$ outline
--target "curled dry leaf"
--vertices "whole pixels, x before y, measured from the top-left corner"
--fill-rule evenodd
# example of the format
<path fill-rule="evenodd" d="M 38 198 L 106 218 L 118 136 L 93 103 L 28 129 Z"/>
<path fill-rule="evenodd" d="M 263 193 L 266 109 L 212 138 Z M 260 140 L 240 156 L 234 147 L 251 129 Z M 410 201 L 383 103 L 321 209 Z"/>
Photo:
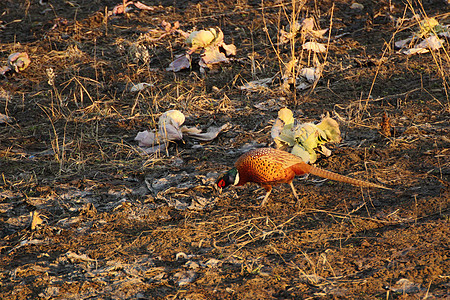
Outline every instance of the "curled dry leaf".
<path fill-rule="evenodd" d="M 146 41 L 153 43 L 159 41 L 165 37 L 169 35 L 171 35 L 177 32 L 181 34 L 186 34 L 185 32 L 179 29 L 180 25 L 178 21 L 174 22 L 173 25 L 170 23 L 163 20 L 160 24 L 158 28 L 150 29 L 150 30 L 146 32 L 144 36 Z"/>
<path fill-rule="evenodd" d="M 185 41 L 189 48 L 185 55 L 179 56 L 176 60 L 172 62 L 166 70 L 176 72 L 190 67 L 191 59 L 191 55 L 199 49 L 203 50 L 199 64 L 201 68 L 209 68 L 214 64 L 225 62 L 230 62 L 227 56 L 236 55 L 236 48 L 233 44 L 228 45 L 223 42 L 224 36 L 222 30 L 219 28 L 210 28 L 206 30 L 193 31 L 187 36 Z M 185 36 L 187 34 L 180 30 L 176 31 Z"/>
<path fill-rule="evenodd" d="M 172 125 L 178 128 L 185 122 L 185 117 L 183 113 L 181 111 L 177 110 L 170 110 L 166 112 L 159 118 L 159 126 L 162 127 L 168 124 Z"/>
<path fill-rule="evenodd" d="M 322 39 L 324 34 L 328 31 L 328 29 L 316 30 L 314 30 L 315 24 L 314 19 L 315 18 L 311 17 L 303 20 L 301 27 L 301 32 L 303 37 L 307 39 Z"/>
<path fill-rule="evenodd" d="M 304 77 L 309 83 L 313 83 L 320 78 L 320 68 L 308 67 L 310 68 L 302 68 L 299 75 Z"/>
<path fill-rule="evenodd" d="M 194 257 L 196 256 L 191 254 L 189 255 L 185 254 L 187 253 L 182 252 L 178 252 L 175 257 L 176 262 L 177 261 L 181 259 L 185 259 L 186 260 Z"/>
<path fill-rule="evenodd" d="M 248 82 L 243 85 L 238 87 L 240 90 L 244 90 L 257 91 L 263 90 L 268 88 L 268 84 L 272 83 L 273 77 L 269 77 L 271 78 L 265 78 Z"/>
<path fill-rule="evenodd" d="M 350 7 L 352 9 L 358 10 L 362 10 L 364 9 L 364 5 L 363 5 L 359 3 L 354 2 Z"/>
<path fill-rule="evenodd" d="M 201 59 L 199 63 L 201 67 L 208 67 L 213 64 L 221 63 L 222 62 L 229 63 L 229 59 L 226 57 L 224 53 L 220 52 L 218 48 L 216 47 L 208 47 L 205 51 L 201 56 Z"/>
<path fill-rule="evenodd" d="M 26 52 L 17 52 L 19 53 L 14 53 L 8 56 L 7 66 L 4 66 L 0 67 L 0 74 L 2 74 L 3 75 L 12 70 L 16 72 L 19 72 L 24 70 L 28 67 L 31 62 L 30 58 Z"/>
<path fill-rule="evenodd" d="M 22 71 L 28 67 L 31 62 L 30 58 L 26 52 L 22 52 L 20 53 L 15 53 L 11 54 L 8 58 L 8 65 L 16 72 Z"/>
<path fill-rule="evenodd" d="M 435 50 L 439 49 L 443 47 L 444 40 L 440 39 L 434 35 L 431 35 L 431 36 L 425 39 L 421 42 L 412 48 L 410 49 L 404 50 L 403 53 L 409 55 L 416 54 L 420 54 L 429 52 L 431 50 Z"/>
<path fill-rule="evenodd" d="M 146 10 L 151 11 L 155 9 L 154 7 L 151 7 L 144 4 L 139 1 L 134 1 L 136 2 L 130 1 L 129 1 L 124 4 L 119 4 L 114 7 L 111 12 L 107 13 L 110 15 L 118 15 L 122 14 L 131 10 L 128 6 L 130 5 L 134 5 L 137 8 L 141 10 Z"/>
<path fill-rule="evenodd" d="M 233 44 L 225 44 L 223 41 L 220 45 L 220 48 L 223 48 L 225 51 L 225 55 L 228 56 L 235 56 L 237 51 L 237 49 L 235 45 Z"/>
<path fill-rule="evenodd" d="M 209 127 L 206 133 L 202 133 L 198 128 L 189 128 L 184 125 L 181 129 L 180 127 L 185 121 L 185 117 L 183 113 L 177 110 L 169 110 L 160 116 L 158 123 L 158 131 L 147 131 L 139 132 L 135 138 L 135 140 L 139 142 L 139 146 L 144 148 L 143 150 L 147 153 L 154 153 L 166 149 L 169 142 L 174 141 L 181 140 L 184 135 L 202 141 L 209 141 L 217 137 L 220 132 L 230 127 L 229 123 L 221 126 L 222 127 Z"/>
<path fill-rule="evenodd" d="M 431 50 L 435 50 L 439 49 L 443 47 L 444 40 L 440 39 L 434 35 L 431 36 L 425 39 L 416 46 L 415 48 L 428 48 Z"/>
<path fill-rule="evenodd" d="M 166 68 L 166 71 L 170 71 L 177 72 L 181 70 L 190 68 L 191 59 L 190 54 L 183 54 L 185 55 L 181 55 L 176 59 L 172 62 L 170 64 L 168 68 Z"/>
<path fill-rule="evenodd" d="M 399 280 L 398 280 L 395 285 L 391 288 L 392 291 L 403 294 L 411 294 L 418 293 L 427 289 L 422 288 L 420 284 L 409 281 L 408 279 L 403 278 Z"/>
<path fill-rule="evenodd" d="M 1 75 L 5 75 L 7 72 L 11 71 L 11 68 L 8 66 L 1 66 L 0 69 L 0 73 Z"/>
<path fill-rule="evenodd" d="M 405 49 L 400 52 L 407 55 L 427 53 L 431 50 L 437 50 L 443 47 L 445 40 L 439 38 L 439 36 L 450 38 L 450 25 L 442 25 L 434 18 L 426 18 L 419 22 L 419 31 L 414 33 L 411 37 L 395 42 L 395 47 L 400 48 L 409 47 L 409 49 Z M 416 42 L 421 41 L 418 43 Z"/>
<path fill-rule="evenodd" d="M 285 108 L 280 109 L 280 110 L 278 113 L 278 118 L 283 121 L 285 125 L 289 125 L 294 123 L 295 120 L 293 116 L 293 112 L 289 109 L 285 107 Z"/>
<path fill-rule="evenodd" d="M 69 251 L 65 254 L 68 259 L 73 262 L 78 261 L 94 262 L 95 260 L 89 257 L 85 254 L 80 255 L 75 253 L 71 251 Z"/>
<path fill-rule="evenodd" d="M 145 90 L 146 88 L 154 86 L 154 85 L 150 83 L 144 83 L 146 82 L 142 83 L 141 83 L 133 85 L 130 89 L 130 92 L 135 92 Z"/>
<path fill-rule="evenodd" d="M 231 127 L 231 125 L 227 123 L 219 127 L 216 127 L 212 126 L 208 128 L 206 133 L 201 133 L 201 131 L 196 128 L 189 128 L 185 126 L 181 127 L 181 131 L 188 136 L 196 139 L 202 141 L 209 141 L 215 139 L 218 135 L 221 132 Z"/>
<path fill-rule="evenodd" d="M 409 37 L 409 38 L 398 41 L 394 43 L 395 47 L 398 49 L 402 48 L 406 46 L 412 41 L 412 37 Z"/>
<path fill-rule="evenodd" d="M 161 28 L 166 32 L 173 32 L 179 29 L 180 25 L 178 21 L 174 22 L 173 26 L 171 23 L 170 23 L 163 20 L 160 25 Z"/>
<path fill-rule="evenodd" d="M 306 42 L 306 43 L 302 45 L 302 48 L 305 50 L 309 50 L 318 53 L 322 53 L 326 51 L 326 47 L 324 44 L 315 42 Z"/>
<path fill-rule="evenodd" d="M 131 9 L 127 9 L 127 6 L 133 3 L 132 1 L 129 1 L 124 4 L 120 4 L 116 5 L 113 9 L 109 14 L 110 15 L 115 15 L 124 14 L 122 13 L 127 12 Z"/>
<path fill-rule="evenodd" d="M 144 151 L 147 153 L 154 153 L 162 150 L 167 147 L 168 142 L 173 141 L 182 140 L 182 135 L 180 127 L 185 121 L 185 116 L 180 111 L 176 110 L 169 110 L 160 116 L 158 124 L 158 132 L 151 132 L 147 131 L 139 132 L 135 138 L 135 140 L 139 142 L 139 147 L 144 147 Z"/>
<path fill-rule="evenodd" d="M 178 285 L 178 286 L 182 286 L 187 285 L 195 281 L 197 274 L 193 270 L 189 270 L 189 271 L 182 272 L 178 272 L 173 275 L 174 279 Z"/>
<path fill-rule="evenodd" d="M 197 49 L 198 48 L 205 48 L 213 44 L 216 40 L 221 39 L 222 42 L 223 40 L 223 34 L 221 30 L 220 29 L 216 30 L 215 28 L 210 28 L 206 30 L 194 31 L 190 33 L 186 40 L 186 44 L 193 48 Z"/>
<path fill-rule="evenodd" d="M 329 29 L 317 30 L 314 29 L 315 25 L 314 18 L 310 17 L 303 20 L 301 24 L 299 22 L 295 22 L 286 26 L 286 30 L 280 29 L 280 35 L 279 39 L 281 44 L 285 44 L 297 36 L 298 32 L 300 32 L 302 36 L 302 40 L 315 39 L 322 39 L 324 35 Z"/>
<path fill-rule="evenodd" d="M 137 2 L 134 2 L 135 7 L 141 10 L 146 10 L 151 11 L 155 9 L 154 7 L 148 6 L 144 4 L 139 1 L 135 1 Z"/>

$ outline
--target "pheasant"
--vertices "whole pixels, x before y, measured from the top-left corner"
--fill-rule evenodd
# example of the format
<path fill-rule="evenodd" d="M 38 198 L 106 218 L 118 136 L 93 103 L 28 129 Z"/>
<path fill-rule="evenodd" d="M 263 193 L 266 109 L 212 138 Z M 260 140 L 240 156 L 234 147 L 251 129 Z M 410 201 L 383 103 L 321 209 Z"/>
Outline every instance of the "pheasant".
<path fill-rule="evenodd" d="M 293 180 L 296 175 L 312 174 L 320 177 L 364 187 L 372 187 L 385 189 L 389 188 L 376 184 L 351 178 L 335 173 L 315 167 L 306 163 L 299 157 L 290 153 L 281 150 L 270 148 L 258 148 L 250 151 L 242 155 L 235 163 L 235 167 L 217 179 L 216 183 L 219 189 L 225 188 L 230 185 L 240 186 L 249 182 L 258 183 L 266 190 L 266 194 L 260 206 L 264 206 L 267 202 L 273 186 L 282 183 L 287 183 L 291 186 L 294 197 L 298 200 L 297 194 L 293 184 Z"/>

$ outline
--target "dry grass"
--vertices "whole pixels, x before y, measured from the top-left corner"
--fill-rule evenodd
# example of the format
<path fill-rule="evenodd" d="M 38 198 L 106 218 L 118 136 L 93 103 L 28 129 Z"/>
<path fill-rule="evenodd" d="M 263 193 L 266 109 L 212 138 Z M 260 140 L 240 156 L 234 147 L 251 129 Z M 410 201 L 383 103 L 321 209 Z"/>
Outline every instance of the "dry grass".
<path fill-rule="evenodd" d="M 14 121 L 0 126 L 0 159 L 1 297 L 6 299 L 131 298 L 180 299 L 243 299 L 376 298 L 389 299 L 445 297 L 448 283 L 449 162 L 449 59 L 448 46 L 432 53 L 407 57 L 394 49 L 393 42 L 415 31 L 419 23 L 410 17 L 416 13 L 435 17 L 445 25 L 450 15 L 438 7 L 425 7 L 421 1 L 359 1 L 366 7 L 359 12 L 343 1 L 232 2 L 162 3 L 154 12 L 131 12 L 124 16 L 107 17 L 105 8 L 84 0 L 52 3 L 51 11 L 68 22 L 41 13 L 43 8 L 36 1 L 2 2 L 0 8 L 9 7 L 0 18 L 0 60 L 2 66 L 10 52 L 28 51 L 33 62 L 27 70 L 0 78 L 0 112 L 12 117 Z M 300 120 L 318 120 L 323 113 L 332 112 L 343 133 L 343 143 L 334 147 L 332 156 L 318 160 L 321 167 L 358 178 L 375 180 L 394 188 L 392 192 L 365 190 L 310 177 L 296 182 L 303 205 L 297 210 L 288 185 L 275 188 L 266 210 L 251 208 L 263 193 L 256 185 L 232 188 L 220 195 L 213 186 L 216 175 L 231 166 L 245 148 L 271 144 L 270 127 L 278 112 L 276 107 L 289 106 Z M 184 30 L 221 26 L 226 42 L 238 45 L 238 54 L 231 62 L 203 75 L 196 68 L 175 74 L 164 70 L 175 56 L 185 51 L 183 39 L 176 34 L 162 37 L 153 30 L 164 20 L 172 23 L 179 20 Z M 188 139 L 171 145 L 166 153 L 146 155 L 133 140 L 138 131 L 154 129 L 161 114 L 170 109 L 180 109 L 187 117 L 186 124 L 204 129 L 212 125 L 232 124 L 232 128 L 211 142 L 201 143 Z M 279 44 L 279 31 L 313 16 L 317 28 L 329 28 L 322 40 L 327 52 L 318 54 L 302 49 L 305 38 L 300 33 L 286 44 Z M 321 66 L 319 78 L 306 90 L 297 90 L 295 79 L 283 87 L 283 76 L 296 78 L 301 67 Z M 237 88 L 248 81 L 273 77 L 272 85 L 255 93 Z M 391 137 L 378 133 L 384 112 L 391 118 Z M 415 292 L 401 290 L 396 283 L 405 278 L 415 285 Z M 145 90 L 130 93 L 130 88 L 137 83 L 151 83 Z M 43 222 L 30 229 L 30 212 Z M 275 103 L 267 111 L 256 108 L 256 103 Z M 164 179 L 170 183 L 162 190 L 155 189 L 154 183 L 164 184 Z M 107 1 L 108 9 L 118 3 Z"/>

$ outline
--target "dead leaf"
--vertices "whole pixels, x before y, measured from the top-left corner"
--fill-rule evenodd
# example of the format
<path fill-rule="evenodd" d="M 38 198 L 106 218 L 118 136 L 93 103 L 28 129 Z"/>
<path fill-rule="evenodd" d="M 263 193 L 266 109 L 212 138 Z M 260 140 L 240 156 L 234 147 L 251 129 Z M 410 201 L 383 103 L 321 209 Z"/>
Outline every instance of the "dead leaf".
<path fill-rule="evenodd" d="M 362 10 L 364 9 L 364 5 L 363 5 L 359 3 L 354 2 L 350 7 L 352 9 L 358 10 Z"/>
<path fill-rule="evenodd" d="M 24 70 L 28 67 L 31 62 L 30 58 L 26 52 L 17 52 L 19 53 L 14 53 L 8 56 L 7 66 L 0 67 L 0 74 L 4 75 L 8 72 L 12 70 L 16 72 L 19 72 Z"/>
<path fill-rule="evenodd" d="M 404 278 L 398 280 L 395 285 L 391 288 L 392 291 L 404 294 L 411 294 L 418 293 L 425 290 L 426 289 L 422 288 L 420 284 L 416 283 Z"/>
<path fill-rule="evenodd" d="M 134 6 L 139 9 L 142 10 L 146 10 L 151 11 L 155 9 L 154 7 L 151 7 L 144 4 L 139 1 L 135 1 L 137 2 L 134 2 Z"/>
<path fill-rule="evenodd" d="M 316 30 L 314 30 L 315 24 L 314 19 L 315 18 L 311 17 L 303 20 L 301 27 L 301 31 L 302 35 L 305 39 L 322 39 L 324 34 L 328 31 L 328 29 Z"/>
<path fill-rule="evenodd" d="M 11 68 L 8 66 L 3 66 L 1 67 L 0 68 L 0 73 L 1 75 L 5 75 L 7 72 L 11 71 Z"/>
<path fill-rule="evenodd" d="M 130 89 L 130 92 L 135 92 L 145 90 L 146 88 L 154 86 L 154 85 L 150 83 L 144 83 L 146 82 L 142 83 L 141 83 L 133 85 Z"/>
<path fill-rule="evenodd" d="M 254 107 L 260 110 L 267 111 L 273 111 L 278 110 L 280 109 L 280 105 L 279 105 L 277 100 L 273 99 L 269 99 L 269 100 L 263 102 L 257 103 L 253 105 Z"/>
<path fill-rule="evenodd" d="M 302 68 L 299 73 L 299 75 L 304 77 L 309 83 L 313 83 L 318 79 L 320 78 L 320 73 L 319 68 L 310 67 L 308 68 Z"/>
<path fill-rule="evenodd" d="M 431 50 L 435 50 L 439 49 L 443 47 L 444 40 L 440 39 L 436 36 L 435 35 L 431 35 L 416 46 L 415 48 L 427 48 Z"/>
<path fill-rule="evenodd" d="M 142 147 L 146 147 L 153 146 L 155 143 L 156 137 L 154 132 L 150 132 L 146 130 L 147 131 L 139 132 L 135 138 L 135 140 L 139 142 L 139 146 Z"/>
<path fill-rule="evenodd" d="M 243 85 L 238 87 L 241 90 L 258 91 L 263 90 L 268 88 L 268 84 L 272 83 L 273 77 L 269 77 L 271 78 L 265 78 L 248 82 Z"/>
<path fill-rule="evenodd" d="M 188 44 L 192 49 L 205 48 L 209 46 L 218 39 L 220 39 L 220 33 L 223 31 L 219 30 L 221 29 L 217 30 L 214 28 L 210 28 L 206 30 L 192 31 L 186 40 L 186 44 Z M 221 36 L 222 37 L 220 41 L 223 41 L 223 32 Z"/>
<path fill-rule="evenodd" d="M 173 276 L 174 279 L 178 285 L 178 286 L 182 286 L 187 285 L 191 283 L 196 279 L 197 275 L 193 270 L 189 270 L 189 271 L 175 273 Z"/>
<path fill-rule="evenodd" d="M 191 60 L 191 58 L 189 54 L 185 54 L 181 55 L 172 62 L 170 64 L 168 68 L 166 68 L 166 71 L 170 71 L 177 72 L 181 70 L 190 68 Z"/>
<path fill-rule="evenodd" d="M 159 131 L 159 137 L 162 137 L 162 140 L 165 141 L 174 141 L 181 140 L 183 137 L 182 133 L 178 127 L 171 124 L 167 124 L 164 126 L 160 126 Z"/>
<path fill-rule="evenodd" d="M 199 63 L 201 72 L 204 73 L 206 68 L 211 68 L 211 65 L 230 61 L 226 56 L 236 55 L 236 47 L 233 45 L 228 45 L 223 42 L 224 36 L 222 30 L 216 27 L 205 30 L 194 31 L 189 34 L 186 39 L 186 43 L 189 47 L 189 50 L 183 55 L 172 62 L 166 70 L 176 72 L 190 67 L 190 56 L 199 49 L 203 49 Z M 184 37 L 185 35 L 184 31 L 179 31 Z M 220 52 L 221 48 L 224 52 Z"/>
<path fill-rule="evenodd" d="M 322 53 L 326 51 L 326 47 L 324 44 L 315 42 L 306 42 L 306 43 L 302 45 L 302 49 L 307 50 L 309 50 L 318 53 Z"/>
<path fill-rule="evenodd" d="M 218 48 L 214 47 L 208 47 L 202 55 L 201 54 L 200 66 L 205 67 L 209 67 L 209 65 L 220 63 L 222 62 L 229 63 L 229 59 L 226 57 L 224 53 L 220 52 Z"/>
<path fill-rule="evenodd" d="M 139 1 L 133 2 L 134 1 L 129 1 L 125 3 L 125 7 L 123 4 L 119 4 L 114 7 L 111 12 L 107 13 L 110 15 L 118 15 L 122 14 L 131 10 L 132 9 L 127 6 L 132 5 L 141 10 L 146 10 L 151 11 L 155 9 L 154 7 L 151 7 L 144 4 Z"/>
<path fill-rule="evenodd" d="M 412 37 L 408 37 L 410 38 L 405 39 L 395 42 L 395 44 L 394 44 L 397 49 L 403 48 L 404 47 L 412 41 Z"/>
<path fill-rule="evenodd" d="M 160 127 L 165 125 L 166 124 L 171 124 L 179 128 L 185 121 L 185 117 L 183 113 L 181 111 L 177 110 L 168 110 L 159 117 L 159 119 L 158 123 Z"/>
<path fill-rule="evenodd" d="M 125 7 L 123 4 L 116 5 L 113 9 L 109 14 L 116 15 L 123 14 L 124 12 L 128 12 L 130 9 L 127 10 L 127 6 L 133 3 L 132 1 L 129 1 L 125 3 Z"/>
<path fill-rule="evenodd" d="M 224 49 L 226 53 L 226 56 L 232 56 L 236 55 L 237 48 L 236 47 L 234 44 L 227 44 L 223 43 L 219 46 Z"/>
<path fill-rule="evenodd" d="M 206 133 L 199 133 L 198 131 L 190 129 L 185 126 L 181 127 L 181 131 L 188 136 L 196 139 L 202 141 L 210 141 L 216 138 L 220 132 L 227 129 L 231 127 L 231 125 L 227 123 L 219 127 L 216 127 L 212 126 L 208 128 Z"/>
<path fill-rule="evenodd" d="M 184 125 L 181 129 L 180 126 L 185 122 L 185 118 L 184 114 L 177 110 L 169 110 L 160 116 L 158 123 L 158 131 L 147 131 L 139 132 L 135 138 L 135 140 L 139 142 L 139 146 L 144 148 L 143 150 L 147 153 L 155 153 L 164 149 L 165 149 L 170 141 L 182 140 L 184 134 L 189 137 L 202 141 L 209 141 L 217 137 L 220 132 L 228 128 L 229 124 L 222 125 L 221 127 L 209 127 L 206 133 L 202 133 L 198 128 L 189 128 Z"/>

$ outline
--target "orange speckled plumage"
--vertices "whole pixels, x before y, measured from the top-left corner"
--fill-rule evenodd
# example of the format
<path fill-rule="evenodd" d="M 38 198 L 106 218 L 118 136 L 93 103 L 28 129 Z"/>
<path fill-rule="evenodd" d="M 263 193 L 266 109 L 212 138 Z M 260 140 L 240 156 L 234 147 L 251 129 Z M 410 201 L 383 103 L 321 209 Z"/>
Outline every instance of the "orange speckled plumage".
<path fill-rule="evenodd" d="M 294 196 L 298 199 L 297 194 L 292 182 L 295 176 L 309 173 L 320 177 L 364 187 L 373 187 L 387 189 L 386 187 L 372 183 L 355 179 L 325 170 L 312 166 L 306 163 L 299 157 L 287 152 L 271 148 L 259 148 L 248 152 L 244 154 L 236 161 L 235 166 L 238 172 L 239 180 L 235 185 L 243 185 L 249 182 L 259 183 L 266 190 L 266 194 L 260 206 L 265 206 L 272 189 L 272 186 L 281 183 L 287 183 L 291 186 Z M 224 186 L 224 182 L 222 179 L 222 186 Z"/>
<path fill-rule="evenodd" d="M 271 148 L 260 148 L 248 152 L 243 155 L 236 161 L 235 165 L 239 172 L 239 183 L 236 185 L 243 185 L 248 182 L 254 182 L 263 185 L 274 185 L 280 183 L 290 183 L 296 175 L 302 175 L 310 172 L 311 166 L 303 162 L 299 157 L 287 152 Z"/>

